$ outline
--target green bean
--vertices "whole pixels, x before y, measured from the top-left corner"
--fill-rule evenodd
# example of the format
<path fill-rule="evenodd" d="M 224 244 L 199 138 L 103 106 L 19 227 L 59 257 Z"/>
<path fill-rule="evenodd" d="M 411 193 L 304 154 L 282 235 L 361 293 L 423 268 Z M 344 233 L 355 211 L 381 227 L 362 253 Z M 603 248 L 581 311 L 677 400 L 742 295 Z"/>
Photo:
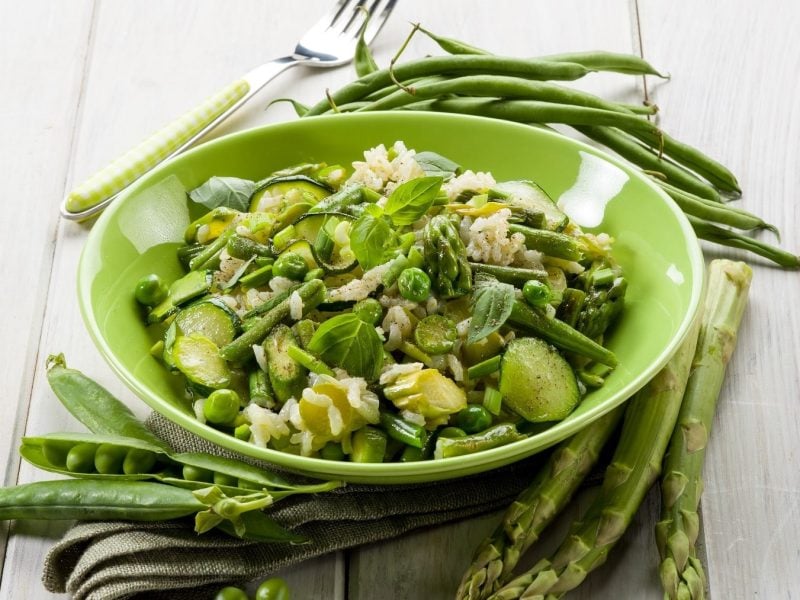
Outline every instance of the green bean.
<path fill-rule="evenodd" d="M 655 133 L 659 131 L 657 127 L 649 121 L 631 113 L 550 102 L 530 100 L 508 100 L 493 98 L 477 98 L 459 97 L 435 100 L 428 106 L 431 111 L 465 114 L 470 114 L 523 123 L 555 123 L 576 126 L 613 126 L 628 130 L 638 129 Z"/>
<path fill-rule="evenodd" d="M 486 376 L 498 371 L 500 368 L 502 357 L 500 354 L 489 358 L 469 367 L 467 371 L 468 379 L 473 380 Z"/>
<path fill-rule="evenodd" d="M 567 260 L 574 261 L 580 260 L 583 255 L 578 240 L 574 237 L 564 234 L 551 231 L 544 229 L 534 229 L 523 225 L 515 224 L 509 224 L 509 230 L 513 233 L 521 233 L 525 238 L 525 243 L 527 248 L 539 251 L 546 255 Z"/>
<path fill-rule="evenodd" d="M 191 260 L 189 264 L 190 270 L 195 271 L 206 269 L 216 269 L 219 265 L 221 252 L 226 246 L 228 239 L 234 234 L 233 230 L 224 230 L 220 236 L 210 243 L 199 253 Z"/>
<path fill-rule="evenodd" d="M 478 73 L 489 73 L 512 75 L 539 80 L 577 80 L 592 71 L 578 64 L 565 62 L 492 56 L 461 55 L 457 56 L 429 57 L 406 62 L 393 68 L 394 78 L 404 81 L 413 78 L 441 74 Z M 355 81 L 332 93 L 329 99 L 322 100 L 311 108 L 305 116 L 311 116 L 321 114 L 329 110 L 332 102 L 338 106 L 359 100 L 391 84 L 393 79 L 389 69 L 382 69 Z"/>
<path fill-rule="evenodd" d="M 248 378 L 248 384 L 250 401 L 261 407 L 268 408 L 274 407 L 276 403 L 272 392 L 267 373 L 260 368 L 249 373 Z"/>
<path fill-rule="evenodd" d="M 779 232 L 776 227 L 763 221 L 760 217 L 739 208 L 705 199 L 679 189 L 655 178 L 655 183 L 661 187 L 676 203 L 686 213 L 699 218 L 744 230 L 765 229 L 771 231 L 779 236 Z"/>
<path fill-rule="evenodd" d="M 290 312 L 289 299 L 287 298 L 278 304 L 258 320 L 256 324 L 239 336 L 232 342 L 220 349 L 220 353 L 223 358 L 232 362 L 243 362 L 252 352 L 252 345 L 261 343 L 275 326 L 288 317 Z M 304 310 L 310 310 L 317 306 L 324 298 L 325 286 L 321 280 L 312 280 L 301 285 L 297 291 L 304 303 Z"/>
<path fill-rule="evenodd" d="M 135 417 L 128 407 L 114 397 L 104 388 L 77 370 L 67 368 L 63 355 L 51 355 L 47 361 L 47 377 L 49 385 L 61 402 L 73 416 L 95 434 L 114 435 L 138 439 L 154 449 L 168 450 L 167 444 L 156 436 Z"/>
<path fill-rule="evenodd" d="M 576 129 L 588 137 L 606 146 L 627 160 L 646 170 L 661 173 L 666 177 L 667 182 L 679 188 L 704 198 L 715 201 L 720 201 L 720 195 L 712 186 L 701 180 L 680 166 L 661 158 L 627 134 L 609 127 L 594 127 L 577 126 Z"/>
<path fill-rule="evenodd" d="M 362 101 L 349 103 L 339 107 L 344 113 L 350 110 L 356 110 L 361 107 L 372 103 L 398 91 L 398 87 L 392 83 L 385 87 L 373 92 Z M 449 78 L 444 75 L 433 75 L 433 76 L 408 79 L 403 82 L 407 85 L 413 87 L 420 86 L 447 80 Z"/>
<path fill-rule="evenodd" d="M 287 351 L 290 358 L 291 358 L 311 372 L 331 376 L 335 376 L 334 371 L 320 359 L 309 352 L 296 345 L 289 345 Z"/>
<path fill-rule="evenodd" d="M 419 30 L 439 45 L 444 51 L 454 55 L 466 54 L 467 55 L 491 55 L 488 51 L 470 45 L 455 39 L 446 37 L 440 36 L 420 26 Z"/>
<path fill-rule="evenodd" d="M 208 508 L 189 491 L 156 483 L 121 481 L 113 483 L 83 479 L 57 481 L 46 481 L 19 485 L 0 489 L 0 520 L 18 519 L 65 520 L 100 520 L 119 519 L 135 521 L 157 521 L 177 518 L 190 515 Z"/>
<path fill-rule="evenodd" d="M 697 149 L 670 136 L 662 131 L 657 133 L 630 129 L 629 133 L 656 151 L 661 152 L 669 158 L 700 175 L 719 189 L 740 196 L 742 191 L 734 174 L 725 166 L 701 152 Z"/>
<path fill-rule="evenodd" d="M 567 287 L 562 294 L 562 299 L 557 309 L 557 318 L 569 325 L 573 328 L 577 322 L 578 317 L 584 305 L 586 298 L 586 293 L 579 289 Z"/>
<path fill-rule="evenodd" d="M 254 256 L 270 259 L 274 258 L 274 254 L 268 246 L 257 242 L 249 238 L 237 235 L 233 235 L 228 239 L 226 247 L 229 255 L 242 260 L 247 260 Z"/>
<path fill-rule="evenodd" d="M 537 280 L 546 283 L 548 279 L 547 271 L 521 268 L 470 262 L 469 265 L 474 273 L 485 273 L 494 277 L 499 281 L 521 286 L 526 282 L 530 280 Z"/>
<path fill-rule="evenodd" d="M 274 104 L 281 102 L 287 102 L 291 104 L 297 116 L 300 117 L 304 116 L 308 111 L 309 107 L 298 101 L 294 99 L 290 98 L 275 98 L 267 105 L 267 109 Z"/>
<path fill-rule="evenodd" d="M 525 436 L 519 433 L 514 425 L 509 423 L 501 423 L 482 432 L 462 437 L 438 437 L 434 454 L 436 459 L 466 455 L 498 447 L 525 438 Z"/>
<path fill-rule="evenodd" d="M 298 283 L 281 292 L 278 293 L 267 301 L 255 307 L 243 315 L 243 319 L 246 320 L 263 314 L 268 312 L 274 308 L 279 304 L 290 297 L 293 292 L 300 288 L 301 284 Z"/>
<path fill-rule="evenodd" d="M 494 97 L 534 100 L 626 113 L 632 112 L 627 106 L 605 100 L 592 94 L 548 82 L 532 81 L 515 77 L 490 75 L 471 75 L 456 78 L 422 82 L 414 86 L 414 95 L 409 94 L 403 90 L 398 90 L 360 109 L 359 112 L 393 109 L 425 99 L 441 98 L 450 94 L 483 98 Z"/>
<path fill-rule="evenodd" d="M 635 75 L 654 75 L 668 80 L 669 76 L 658 71 L 648 62 L 638 56 L 631 54 L 596 51 L 583 52 L 565 53 L 536 57 L 542 60 L 580 64 L 587 68 L 599 71 L 607 71 Z"/>
<path fill-rule="evenodd" d="M 706 222 L 689 214 L 688 218 L 696 234 L 702 239 L 722 245 L 746 250 L 768 259 L 785 268 L 795 269 L 800 268 L 800 256 L 791 253 L 733 231 Z"/>
<path fill-rule="evenodd" d="M 380 414 L 380 423 L 386 433 L 392 438 L 409 446 L 421 449 L 426 438 L 426 434 L 425 430 L 422 426 L 409 422 L 390 412 L 382 411 Z"/>

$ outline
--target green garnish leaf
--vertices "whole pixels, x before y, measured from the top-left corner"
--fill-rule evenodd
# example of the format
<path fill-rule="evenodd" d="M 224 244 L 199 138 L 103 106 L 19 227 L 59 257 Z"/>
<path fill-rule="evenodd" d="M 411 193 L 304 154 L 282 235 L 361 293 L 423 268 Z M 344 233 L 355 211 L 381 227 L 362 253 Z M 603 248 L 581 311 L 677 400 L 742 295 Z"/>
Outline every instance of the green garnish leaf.
<path fill-rule="evenodd" d="M 513 285 L 500 282 L 490 277 L 481 277 L 476 280 L 475 287 L 472 297 L 472 316 L 468 332 L 467 343 L 472 344 L 483 339 L 498 329 L 505 323 L 512 311 L 515 299 L 515 289 Z"/>
<path fill-rule="evenodd" d="M 385 207 L 386 214 L 390 215 L 393 223 L 397 225 L 410 225 L 424 215 L 431 207 L 441 188 L 443 177 L 423 177 L 408 181 L 396 187 L 389 197 Z"/>
<path fill-rule="evenodd" d="M 414 155 L 414 159 L 423 170 L 427 176 L 436 176 L 448 179 L 460 173 L 462 169 L 460 165 L 449 159 L 434 152 L 424 151 Z"/>
<path fill-rule="evenodd" d="M 369 208 L 354 222 L 350 232 L 350 246 L 361 267 L 366 270 L 385 263 L 399 244 L 397 234 L 386 217 L 375 212 Z"/>
<path fill-rule="evenodd" d="M 196 203 L 205 206 L 210 210 L 222 206 L 242 212 L 248 211 L 251 196 L 255 190 L 256 183 L 249 180 L 232 177 L 213 177 L 189 193 L 190 199 Z"/>
<path fill-rule="evenodd" d="M 357 316 L 351 313 L 345 313 L 329 319 L 321 324 L 312 337 L 308 345 L 308 350 L 320 356 L 324 362 L 340 367 L 353 376 L 363 377 L 368 380 L 375 380 L 379 375 L 383 360 L 383 349 L 382 340 L 373 326 L 363 321 Z"/>

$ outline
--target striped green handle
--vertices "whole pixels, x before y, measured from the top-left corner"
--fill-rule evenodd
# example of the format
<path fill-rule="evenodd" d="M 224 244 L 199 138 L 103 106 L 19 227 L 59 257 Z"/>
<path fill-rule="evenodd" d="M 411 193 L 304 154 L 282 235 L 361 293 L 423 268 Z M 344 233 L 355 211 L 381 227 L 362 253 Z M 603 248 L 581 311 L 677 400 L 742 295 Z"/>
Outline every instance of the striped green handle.
<path fill-rule="evenodd" d="M 184 115 L 149 137 L 101 170 L 73 190 L 66 198 L 65 206 L 68 211 L 77 213 L 90 208 L 120 191 L 173 153 L 247 94 L 251 87 L 243 78 L 227 86 Z"/>

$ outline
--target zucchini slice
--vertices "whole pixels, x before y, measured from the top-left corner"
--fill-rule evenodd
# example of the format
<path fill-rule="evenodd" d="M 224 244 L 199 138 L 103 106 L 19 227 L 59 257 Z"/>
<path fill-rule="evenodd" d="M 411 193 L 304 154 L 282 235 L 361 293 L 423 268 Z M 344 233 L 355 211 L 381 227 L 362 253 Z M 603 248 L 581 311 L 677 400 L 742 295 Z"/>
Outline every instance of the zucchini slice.
<path fill-rule="evenodd" d="M 530 422 L 542 422 L 562 420 L 574 409 L 580 398 L 575 374 L 567 361 L 560 355 L 556 349 L 538 338 L 516 338 L 509 343 L 502 360 L 499 390 L 503 397 L 503 405 L 511 409 Z"/>
<path fill-rule="evenodd" d="M 177 336 L 174 343 L 172 352 L 175 365 L 186 377 L 189 383 L 209 389 L 221 389 L 231 386 L 231 372 L 225 360 L 220 356 L 218 347 L 213 341 L 198 333 L 185 336 Z"/>
<path fill-rule="evenodd" d="M 191 271 L 171 284 L 167 298 L 149 312 L 147 320 L 151 324 L 163 321 L 178 311 L 180 305 L 209 292 L 213 283 L 213 272 L 209 270 Z"/>
<path fill-rule="evenodd" d="M 175 319 L 174 324 L 177 328 L 177 334 L 186 336 L 198 333 L 212 341 L 217 347 L 221 347 L 232 342 L 236 335 L 241 322 L 238 316 L 225 302 L 217 298 L 211 298 L 193 304 L 178 312 Z"/>
<path fill-rule="evenodd" d="M 544 190 L 534 182 L 525 180 L 500 182 L 489 191 L 489 197 L 501 199 L 510 204 L 534 212 L 540 212 L 544 214 L 545 220 L 545 228 L 552 231 L 561 232 L 569 222 L 567 215 L 560 210 L 556 204 Z"/>
<path fill-rule="evenodd" d="M 272 207 L 279 202 L 288 205 L 306 203 L 313 205 L 322 199 L 332 194 L 333 190 L 326 185 L 309 177 L 302 175 L 272 177 L 259 185 L 253 194 L 250 201 L 250 212 L 273 212 Z M 271 198 L 268 202 L 264 203 L 265 198 Z"/>
<path fill-rule="evenodd" d="M 307 381 L 307 370 L 290 356 L 288 350 L 290 346 L 297 346 L 298 342 L 291 329 L 285 325 L 278 325 L 269 335 L 264 342 L 263 346 L 266 356 L 268 367 L 267 371 L 271 386 L 277 399 L 282 403 L 292 397 L 299 398 Z"/>
<path fill-rule="evenodd" d="M 336 227 L 345 221 L 351 223 L 356 220 L 353 216 L 342 213 L 307 213 L 293 224 L 293 238 L 288 244 L 286 248 L 299 253 L 306 258 L 310 268 L 320 267 L 325 270 L 326 274 L 341 274 L 354 270 L 358 265 L 357 261 L 351 253 L 343 253 L 341 246 L 337 249 L 334 239 Z"/>

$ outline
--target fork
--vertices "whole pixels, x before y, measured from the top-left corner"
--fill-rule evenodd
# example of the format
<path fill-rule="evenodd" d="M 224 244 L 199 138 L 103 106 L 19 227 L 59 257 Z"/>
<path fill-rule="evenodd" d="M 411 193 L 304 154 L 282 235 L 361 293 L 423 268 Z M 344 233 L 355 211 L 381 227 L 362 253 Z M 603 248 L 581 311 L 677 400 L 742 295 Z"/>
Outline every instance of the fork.
<path fill-rule="evenodd" d="M 150 136 L 75 188 L 66 196 L 60 207 L 61 216 L 70 220 L 81 221 L 98 214 L 114 201 L 122 191 L 155 166 L 187 150 L 242 106 L 270 81 L 285 70 L 297 65 L 326 68 L 340 66 L 353 60 L 360 31 L 368 19 L 363 37 L 368 45 L 379 32 L 396 4 L 396 0 L 338 0 L 332 9 L 311 27 L 302 37 L 291 54 L 262 64 L 207 99 L 195 108 Z"/>

